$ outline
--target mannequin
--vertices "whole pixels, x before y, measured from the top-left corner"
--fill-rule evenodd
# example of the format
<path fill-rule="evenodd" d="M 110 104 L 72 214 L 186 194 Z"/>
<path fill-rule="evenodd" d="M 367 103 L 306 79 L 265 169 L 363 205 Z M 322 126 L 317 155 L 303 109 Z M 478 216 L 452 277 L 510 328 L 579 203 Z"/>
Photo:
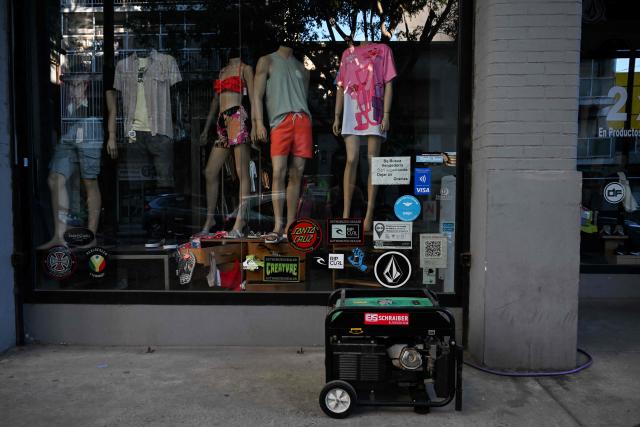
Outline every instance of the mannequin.
<path fill-rule="evenodd" d="M 273 170 L 272 199 L 275 220 L 273 231 L 267 234 L 265 243 L 278 243 L 284 239 L 288 228 L 295 219 L 300 193 L 300 188 L 306 160 L 312 158 L 312 138 L 311 115 L 307 104 L 309 73 L 293 55 L 293 48 L 281 44 L 276 51 L 259 59 L 256 69 L 254 100 L 256 104 L 255 114 L 256 124 L 256 140 L 266 141 L 267 133 L 263 117 L 263 101 L 266 92 L 266 102 L 270 128 L 271 154 Z M 283 219 L 283 207 L 285 198 L 287 207 L 286 224 Z M 288 170 L 289 177 L 285 197 L 285 179 Z M 290 154 L 292 158 L 289 163 Z"/>
<path fill-rule="evenodd" d="M 173 127 L 171 97 L 171 87 L 182 80 L 176 61 L 172 56 L 158 52 L 151 48 L 144 51 L 135 53 L 117 62 L 114 79 L 114 89 L 120 92 L 122 96 L 125 135 L 130 145 L 127 148 L 127 161 L 131 162 L 135 158 L 148 159 L 152 161 L 156 174 L 156 192 L 172 192 L 174 187 L 173 166 Z M 107 92 L 107 106 L 109 110 L 107 152 L 113 160 L 119 156 L 116 141 L 116 95 L 113 89 Z M 148 242 L 148 247 L 158 247 L 160 242 Z"/>
<path fill-rule="evenodd" d="M 250 156 L 249 144 L 251 140 L 246 123 L 247 113 L 242 105 L 243 95 L 249 95 L 249 100 L 253 110 L 253 73 L 252 68 L 242 62 L 238 51 L 238 56 L 230 57 L 227 64 L 220 72 L 219 79 L 214 82 L 214 94 L 204 128 L 200 138 L 202 144 L 207 143 L 207 137 L 217 111 L 220 111 L 216 122 L 217 130 L 217 138 L 208 159 L 205 170 L 207 205 L 207 216 L 202 232 L 207 234 L 215 223 L 214 214 L 217 202 L 220 184 L 220 173 L 228 155 L 232 151 L 235 158 L 235 164 L 240 183 L 239 190 L 240 205 L 233 229 L 228 234 L 228 238 L 240 238 L 244 237 L 243 229 L 246 224 L 245 214 L 246 210 L 245 204 L 250 192 L 249 162 Z"/>
<path fill-rule="evenodd" d="M 343 186 L 344 200 L 343 217 L 349 219 L 359 159 L 359 145 L 366 140 L 368 147 L 368 165 L 371 166 L 371 158 L 379 155 L 382 142 L 386 139 L 389 123 L 393 92 L 392 80 L 397 76 L 391 49 L 385 44 L 363 42 L 358 46 L 351 46 L 343 52 L 339 71 L 336 79 L 337 83 L 335 114 L 332 132 L 337 136 L 342 134 L 345 141 L 347 155 Z M 371 174 L 369 173 L 367 190 L 368 196 L 364 227 L 365 231 L 371 231 L 378 187 L 371 184 Z"/>
<path fill-rule="evenodd" d="M 101 196 L 97 178 L 100 172 L 100 161 L 103 141 L 102 128 L 102 120 L 98 111 L 89 111 L 89 106 L 87 93 L 89 84 L 88 80 L 69 80 L 62 83 L 68 88 L 66 92 L 69 99 L 62 119 L 63 133 L 59 142 L 55 147 L 48 178 L 48 185 L 50 189 L 53 215 L 54 231 L 51 240 L 39 246 L 38 249 L 48 249 L 54 246 L 65 244 L 63 236 L 67 228 L 67 220 L 69 213 L 69 196 L 67 188 L 67 180 L 78 168 L 86 193 L 88 220 L 87 227 L 95 234 L 98 228 L 101 206 Z M 86 246 L 95 245 L 95 239 Z"/>

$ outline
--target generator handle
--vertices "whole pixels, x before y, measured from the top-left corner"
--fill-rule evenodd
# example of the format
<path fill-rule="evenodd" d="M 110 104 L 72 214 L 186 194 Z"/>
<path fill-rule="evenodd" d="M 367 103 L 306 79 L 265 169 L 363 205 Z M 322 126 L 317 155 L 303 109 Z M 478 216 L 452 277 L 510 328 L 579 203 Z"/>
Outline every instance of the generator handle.
<path fill-rule="evenodd" d="M 339 300 L 343 300 L 349 297 L 379 297 L 383 294 L 393 294 L 416 297 L 425 297 L 429 299 L 434 303 L 434 307 L 439 306 L 439 300 L 436 294 L 432 291 L 426 288 L 418 289 L 358 289 L 342 288 L 333 291 L 329 296 L 328 305 L 329 310 L 335 307 Z"/>

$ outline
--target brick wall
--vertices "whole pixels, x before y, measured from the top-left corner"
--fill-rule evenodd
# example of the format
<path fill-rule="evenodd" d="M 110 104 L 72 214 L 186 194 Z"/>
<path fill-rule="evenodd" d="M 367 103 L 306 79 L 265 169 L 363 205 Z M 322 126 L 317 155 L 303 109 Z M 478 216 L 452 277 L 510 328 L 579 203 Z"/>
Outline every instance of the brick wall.
<path fill-rule="evenodd" d="M 576 162 L 581 2 L 565 0 L 546 1 L 498 0 L 475 0 L 474 78 L 471 219 L 472 266 L 470 279 L 469 346 L 473 354 L 487 365 L 505 368 L 538 369 L 568 367 L 574 364 L 577 320 L 577 291 L 579 271 L 579 222 L 580 176 L 576 169 Z"/>

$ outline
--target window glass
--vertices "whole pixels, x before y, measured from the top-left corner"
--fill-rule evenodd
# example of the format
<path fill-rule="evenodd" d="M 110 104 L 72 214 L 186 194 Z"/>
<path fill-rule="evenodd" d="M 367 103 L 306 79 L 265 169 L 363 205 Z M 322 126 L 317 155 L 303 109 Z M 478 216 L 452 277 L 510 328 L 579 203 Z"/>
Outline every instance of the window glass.
<path fill-rule="evenodd" d="M 197 291 L 327 291 L 342 287 L 418 287 L 446 293 L 455 292 L 456 172 L 458 97 L 458 4 L 455 0 L 358 2 L 292 1 L 131 1 L 64 0 L 49 3 L 50 65 L 50 139 L 36 143 L 37 165 L 33 225 L 38 289 L 83 289 Z M 580 95 L 587 99 L 611 99 L 608 86 L 617 79 L 619 63 L 585 63 Z M 594 123 L 585 123 L 581 136 L 582 159 L 602 158 L 608 154 L 594 129 L 602 115 L 590 108 Z"/>
<path fill-rule="evenodd" d="M 637 204 L 640 199 L 640 110 L 639 102 L 640 66 L 636 18 L 639 4 L 612 1 L 588 0 L 583 2 L 578 151 L 578 167 L 583 177 L 581 213 L 581 262 L 587 266 L 602 266 L 606 269 L 593 268 L 588 271 L 628 271 L 629 266 L 640 264 L 640 211 Z"/>

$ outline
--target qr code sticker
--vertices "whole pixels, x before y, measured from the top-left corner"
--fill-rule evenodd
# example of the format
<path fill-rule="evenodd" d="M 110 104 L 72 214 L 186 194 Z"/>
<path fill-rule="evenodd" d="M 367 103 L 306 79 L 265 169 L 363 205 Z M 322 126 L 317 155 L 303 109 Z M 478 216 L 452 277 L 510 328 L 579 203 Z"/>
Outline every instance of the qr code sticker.
<path fill-rule="evenodd" d="M 425 257 L 430 258 L 442 258 L 442 240 L 427 240 L 425 247 Z"/>
<path fill-rule="evenodd" d="M 435 233 L 431 234 L 421 234 L 420 237 L 421 257 L 420 262 L 420 267 L 425 268 L 446 268 L 447 266 L 448 241 L 446 236 L 440 233 Z"/>

